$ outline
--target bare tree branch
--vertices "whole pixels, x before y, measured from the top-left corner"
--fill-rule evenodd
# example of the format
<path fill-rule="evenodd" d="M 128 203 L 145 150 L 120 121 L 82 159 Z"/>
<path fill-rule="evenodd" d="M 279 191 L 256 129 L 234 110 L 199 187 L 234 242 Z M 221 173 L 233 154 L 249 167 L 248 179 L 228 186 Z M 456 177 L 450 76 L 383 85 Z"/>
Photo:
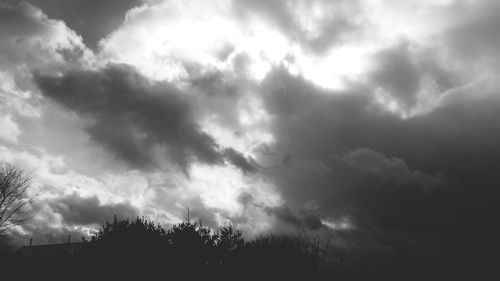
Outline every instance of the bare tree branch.
<path fill-rule="evenodd" d="M 32 180 L 32 175 L 27 173 L 19 167 L 4 163 L 0 163 L 0 234 L 8 229 L 26 222 L 28 218 L 26 208 L 33 200 L 34 197 L 30 197 L 27 192 Z"/>

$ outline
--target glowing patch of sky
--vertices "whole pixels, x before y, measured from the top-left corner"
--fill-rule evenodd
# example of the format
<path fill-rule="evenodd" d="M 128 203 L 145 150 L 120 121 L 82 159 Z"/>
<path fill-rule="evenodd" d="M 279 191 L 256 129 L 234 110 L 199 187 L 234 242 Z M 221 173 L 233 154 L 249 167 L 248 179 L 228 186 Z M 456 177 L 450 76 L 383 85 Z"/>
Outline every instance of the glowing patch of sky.
<path fill-rule="evenodd" d="M 213 166 L 201 164 L 196 164 L 191 167 L 190 172 L 191 183 L 189 189 L 199 195 L 206 207 L 217 210 L 221 210 L 227 212 L 232 216 L 241 215 L 244 210 L 242 204 L 239 200 L 240 195 L 245 192 L 250 194 L 256 192 L 253 196 L 261 204 L 268 206 L 275 206 L 279 204 L 281 200 L 280 196 L 272 190 L 272 186 L 261 181 L 255 182 L 253 178 L 246 177 L 240 169 L 230 166 Z M 253 188 L 258 183 L 258 189 Z"/>

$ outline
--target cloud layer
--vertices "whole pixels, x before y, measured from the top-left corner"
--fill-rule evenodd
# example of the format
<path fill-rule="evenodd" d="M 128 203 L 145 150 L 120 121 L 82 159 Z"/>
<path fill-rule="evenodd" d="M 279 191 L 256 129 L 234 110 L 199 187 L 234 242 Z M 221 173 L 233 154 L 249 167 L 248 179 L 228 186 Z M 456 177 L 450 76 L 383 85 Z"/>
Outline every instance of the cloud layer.
<path fill-rule="evenodd" d="M 166 83 L 153 84 L 139 74 L 131 67 L 124 65 L 109 65 L 104 69 L 97 71 L 77 71 L 68 73 L 62 77 L 52 77 L 35 75 L 35 81 L 45 95 L 55 100 L 66 107 L 92 119 L 92 124 L 87 129 L 92 139 L 102 144 L 120 158 L 128 162 L 132 167 L 145 168 L 157 165 L 153 149 L 155 145 L 166 144 L 167 155 L 180 165 L 185 167 L 190 158 L 194 157 L 200 161 L 208 163 L 217 163 L 221 161 L 222 157 L 213 138 L 206 134 L 201 132 L 191 113 L 192 109 L 187 96 L 173 85 Z M 157 152 L 161 151 L 163 147 L 157 147 Z"/>

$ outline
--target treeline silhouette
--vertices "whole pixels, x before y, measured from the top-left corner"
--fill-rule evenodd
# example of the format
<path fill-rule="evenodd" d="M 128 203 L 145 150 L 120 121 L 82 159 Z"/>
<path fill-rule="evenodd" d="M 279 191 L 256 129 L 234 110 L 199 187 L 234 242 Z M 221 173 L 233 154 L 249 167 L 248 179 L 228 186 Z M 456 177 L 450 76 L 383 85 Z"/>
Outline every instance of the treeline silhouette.
<path fill-rule="evenodd" d="M 333 267 L 324 256 L 324 245 L 318 240 L 313 240 L 301 235 L 294 236 L 270 234 L 261 236 L 249 241 L 245 241 L 241 231 L 235 229 L 230 224 L 215 231 L 198 222 L 193 222 L 189 218 L 167 230 L 149 219 L 141 218 L 120 220 L 115 217 L 113 222 L 108 222 L 89 240 L 84 240 L 80 250 L 72 254 L 48 256 L 28 256 L 16 255 L 6 264 L 10 267 L 6 272 L 19 280 L 28 279 L 103 280 L 319 280 L 336 280 L 336 273 Z"/>

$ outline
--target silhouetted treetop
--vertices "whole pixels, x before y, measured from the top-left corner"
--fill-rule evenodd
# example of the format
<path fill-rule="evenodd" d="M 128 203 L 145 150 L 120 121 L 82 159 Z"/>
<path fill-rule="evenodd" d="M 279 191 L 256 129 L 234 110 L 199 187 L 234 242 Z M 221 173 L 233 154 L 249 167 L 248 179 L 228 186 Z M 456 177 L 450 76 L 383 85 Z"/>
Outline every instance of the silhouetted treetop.
<path fill-rule="evenodd" d="M 62 257 L 58 260 L 50 261 L 43 259 L 28 259 L 29 266 L 49 276 L 56 274 L 44 267 L 51 263 L 65 265 L 58 268 L 57 274 L 80 272 L 81 278 L 90 279 L 96 277 L 117 280 L 129 279 L 144 280 L 162 279 L 167 280 L 297 280 L 320 280 L 324 276 L 332 280 L 331 272 L 325 271 L 313 242 L 304 238 L 279 235 L 263 235 L 251 241 L 244 241 L 242 232 L 236 229 L 230 224 L 215 230 L 203 225 L 201 221 L 195 222 L 187 220 L 177 224 L 168 229 L 148 219 L 139 217 L 135 219 L 119 219 L 115 216 L 112 222 L 107 222 L 84 244 L 83 251 L 75 255 Z M 26 266 L 20 262 L 18 266 Z"/>

